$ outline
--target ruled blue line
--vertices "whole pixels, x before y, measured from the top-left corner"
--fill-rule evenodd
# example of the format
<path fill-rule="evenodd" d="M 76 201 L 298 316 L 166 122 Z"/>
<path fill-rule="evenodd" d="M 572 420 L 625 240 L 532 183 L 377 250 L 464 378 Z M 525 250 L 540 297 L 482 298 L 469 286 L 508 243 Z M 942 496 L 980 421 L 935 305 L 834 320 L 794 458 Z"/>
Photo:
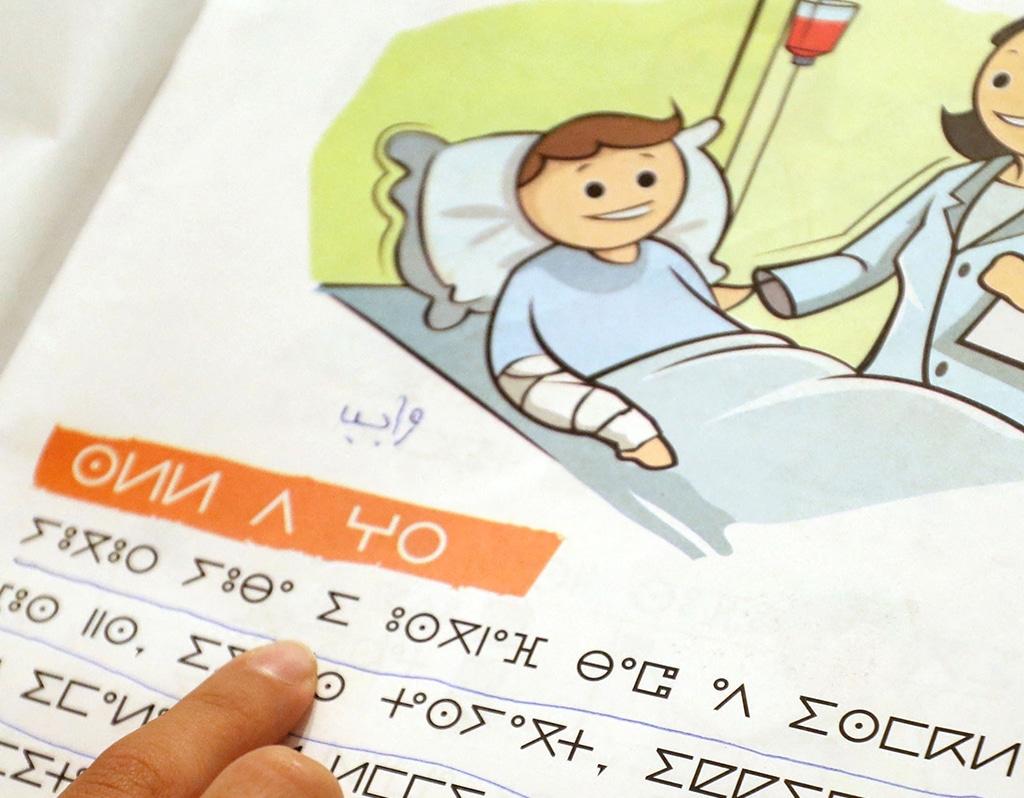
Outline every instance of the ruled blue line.
<path fill-rule="evenodd" d="M 357 671 L 381 677 L 431 682 L 456 690 L 486 698 L 520 705 L 573 712 L 625 723 L 661 732 L 682 736 L 700 741 L 724 746 L 770 759 L 864 780 L 934 798 L 986 798 L 976 794 L 942 793 L 915 787 L 837 768 L 776 754 L 767 753 L 741 744 L 631 718 L 593 710 L 581 709 L 577 707 L 511 698 L 465 687 L 435 677 L 410 675 L 376 670 L 318 655 L 319 660 Z"/>
<path fill-rule="evenodd" d="M 423 765 L 437 767 L 443 770 L 455 772 L 491 786 L 496 787 L 519 798 L 533 798 L 500 783 L 447 764 L 403 754 L 397 754 L 352 746 L 338 744 L 294 733 L 289 736 L 297 739 L 322 745 L 331 748 L 380 757 L 400 759 Z"/>
<path fill-rule="evenodd" d="M 377 677 L 421 681 L 432 683 L 473 695 L 519 705 L 578 713 L 588 716 L 610 720 L 725 747 L 777 761 L 862 780 L 875 784 L 903 790 L 931 798 L 986 798 L 978 794 L 944 793 L 916 787 L 839 768 L 806 761 L 783 755 L 769 753 L 737 743 L 618 715 L 566 705 L 512 698 L 466 687 L 440 678 L 378 670 L 316 654 L 321 661 Z M 158 602 L 129 593 L 119 591 L 86 579 L 70 576 L 15 557 L 14 562 L 20 566 L 40 571 L 56 578 L 90 586 L 98 590 L 145 603 L 170 612 L 180 613 L 234 632 L 270 641 L 273 637 L 223 623 L 191 611 Z M 78 656 L 70 651 L 63 651 L 73 657 Z M 418 762 L 414 757 L 404 757 Z"/>
<path fill-rule="evenodd" d="M 14 558 L 14 563 L 25 568 L 38 571 L 59 579 L 82 585 L 86 585 L 107 593 L 134 600 L 168 611 L 187 615 L 194 618 L 240 634 L 244 634 L 268 641 L 274 641 L 273 637 L 232 626 L 209 618 L 186 609 L 169 605 L 131 593 L 121 591 L 87 579 L 68 575 L 47 568 L 38 564 L 26 561 L 19 558 Z"/>
<path fill-rule="evenodd" d="M 119 670 L 108 666 L 100 662 L 42 639 L 0 625 L 0 632 L 32 642 L 36 643 L 69 656 L 78 660 L 127 680 L 173 701 L 181 700 L 178 696 L 165 692 Z"/>
<path fill-rule="evenodd" d="M 0 726 L 2 726 L 46 746 L 60 750 L 90 761 L 94 760 L 96 755 L 87 754 L 43 738 L 15 725 L 0 719 Z"/>

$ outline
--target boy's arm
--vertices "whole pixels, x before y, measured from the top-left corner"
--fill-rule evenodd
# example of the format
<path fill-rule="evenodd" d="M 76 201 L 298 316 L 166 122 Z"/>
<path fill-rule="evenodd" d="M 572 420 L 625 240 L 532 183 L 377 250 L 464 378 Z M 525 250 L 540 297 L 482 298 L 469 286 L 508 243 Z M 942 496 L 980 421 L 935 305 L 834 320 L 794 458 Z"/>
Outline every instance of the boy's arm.
<path fill-rule="evenodd" d="M 532 285 L 532 273 L 521 267 L 509 280 L 494 312 L 488 341 L 489 359 L 495 381 L 502 393 L 524 414 L 544 425 L 558 430 L 594 437 L 612 446 L 621 459 L 631 459 L 648 468 L 665 468 L 675 464 L 675 458 L 653 421 L 618 394 L 605 387 L 589 383 L 547 354 L 534 327 L 532 309 L 534 292 L 545 288 Z"/>
<path fill-rule="evenodd" d="M 497 376 L 497 384 L 506 397 L 523 413 L 546 426 L 565 431 L 595 437 L 614 447 L 620 458 L 635 460 L 646 468 L 665 468 L 675 464 L 675 458 L 653 421 L 640 410 L 606 387 L 589 383 L 567 370 L 547 355 L 534 355 L 514 361 Z"/>

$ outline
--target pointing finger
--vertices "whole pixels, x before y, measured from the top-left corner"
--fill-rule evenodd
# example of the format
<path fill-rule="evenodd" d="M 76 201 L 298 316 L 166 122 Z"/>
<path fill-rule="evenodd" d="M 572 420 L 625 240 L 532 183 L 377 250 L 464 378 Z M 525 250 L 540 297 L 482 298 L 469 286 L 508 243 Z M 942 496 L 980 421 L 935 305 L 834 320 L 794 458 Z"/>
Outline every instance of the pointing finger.
<path fill-rule="evenodd" d="M 316 664 L 312 654 L 298 643 L 280 642 L 243 653 L 208 678 L 168 712 L 111 746 L 65 791 L 65 798 L 193 798 L 200 795 L 229 764 L 250 751 L 280 742 L 308 711 L 316 688 Z"/>

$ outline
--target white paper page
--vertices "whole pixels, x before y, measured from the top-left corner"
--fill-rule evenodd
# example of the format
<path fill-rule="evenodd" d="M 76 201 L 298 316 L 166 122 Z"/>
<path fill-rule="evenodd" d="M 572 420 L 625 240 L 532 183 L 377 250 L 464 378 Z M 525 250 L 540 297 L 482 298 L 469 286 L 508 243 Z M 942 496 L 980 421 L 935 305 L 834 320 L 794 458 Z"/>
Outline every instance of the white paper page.
<path fill-rule="evenodd" d="M 318 286 L 309 276 L 309 162 L 326 129 L 354 95 L 395 33 L 479 7 L 468 0 L 379 8 L 318 0 L 243 2 L 209 2 L 0 384 L 0 526 L 5 556 L 0 587 L 0 791 L 15 798 L 58 792 L 109 743 L 153 718 L 235 653 L 278 637 L 301 638 L 320 659 L 320 702 L 291 742 L 332 771 L 350 796 L 684 795 L 890 798 L 1019 795 L 1020 789 L 1022 609 L 1021 481 L 1001 479 L 784 523 L 740 522 L 727 526 L 728 555 L 680 522 L 676 539 L 631 521 L 555 459 Z M 995 421 L 942 401 L 984 430 L 1004 430 Z"/>
<path fill-rule="evenodd" d="M 969 344 L 1024 365 L 1024 314 L 1007 301 L 998 301 L 984 314 L 964 338 L 965 343 Z"/>
<path fill-rule="evenodd" d="M 8 359 L 150 101 L 201 6 L 201 0 L 102 3 L 5 0 L 0 5 L 0 176 L 3 186 L 0 205 L 0 370 Z"/>

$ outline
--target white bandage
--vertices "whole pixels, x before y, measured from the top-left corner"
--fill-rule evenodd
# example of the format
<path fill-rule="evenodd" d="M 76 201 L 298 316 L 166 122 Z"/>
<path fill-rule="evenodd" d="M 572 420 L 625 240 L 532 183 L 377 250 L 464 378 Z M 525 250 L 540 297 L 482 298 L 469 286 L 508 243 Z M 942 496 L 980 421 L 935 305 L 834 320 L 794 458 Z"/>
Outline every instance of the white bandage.
<path fill-rule="evenodd" d="M 576 409 L 594 389 L 573 375 L 565 371 L 542 377 L 528 390 L 520 407 L 523 412 L 547 425 L 562 429 L 573 429 L 573 419 Z"/>
<path fill-rule="evenodd" d="M 500 389 L 516 406 L 522 409 L 525 394 L 541 377 L 551 375 L 563 371 L 562 367 L 545 354 L 521 359 L 509 365 L 499 376 L 497 381 Z"/>
<path fill-rule="evenodd" d="M 614 417 L 602 428 L 596 433 L 597 437 L 612 443 L 621 451 L 629 451 L 636 448 L 659 435 L 658 431 L 651 420 L 646 417 L 638 408 L 630 408 L 627 412 Z"/>
<path fill-rule="evenodd" d="M 629 410 L 629 405 L 618 395 L 610 391 L 595 388 L 587 395 L 576 409 L 573 421 L 573 429 L 591 435 L 595 435 L 615 417 L 625 413 Z"/>
<path fill-rule="evenodd" d="M 589 383 L 568 371 L 547 355 L 536 355 L 516 361 L 500 374 L 497 381 L 499 388 L 525 414 L 549 427 L 596 437 L 615 446 L 620 452 L 634 449 L 659 435 L 657 428 L 651 420 L 613 391 L 602 386 Z"/>

